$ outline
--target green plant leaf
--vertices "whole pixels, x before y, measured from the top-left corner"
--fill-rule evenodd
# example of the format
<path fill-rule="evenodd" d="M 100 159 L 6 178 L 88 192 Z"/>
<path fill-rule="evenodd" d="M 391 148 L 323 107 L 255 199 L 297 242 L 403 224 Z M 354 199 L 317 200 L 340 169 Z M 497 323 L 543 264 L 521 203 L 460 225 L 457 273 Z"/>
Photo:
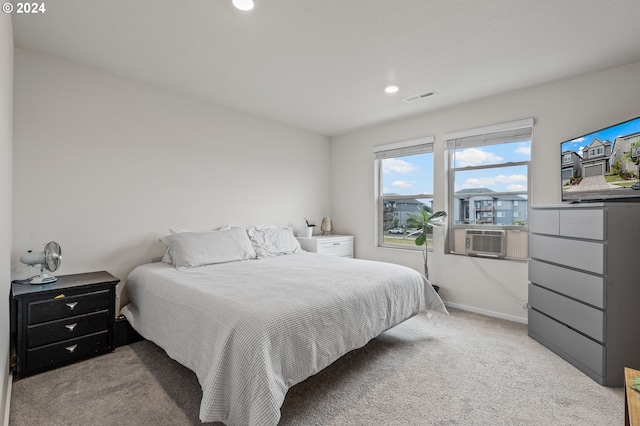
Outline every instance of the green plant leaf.
<path fill-rule="evenodd" d="M 423 232 L 416 238 L 415 243 L 418 246 L 423 246 L 426 242 L 426 234 Z"/>

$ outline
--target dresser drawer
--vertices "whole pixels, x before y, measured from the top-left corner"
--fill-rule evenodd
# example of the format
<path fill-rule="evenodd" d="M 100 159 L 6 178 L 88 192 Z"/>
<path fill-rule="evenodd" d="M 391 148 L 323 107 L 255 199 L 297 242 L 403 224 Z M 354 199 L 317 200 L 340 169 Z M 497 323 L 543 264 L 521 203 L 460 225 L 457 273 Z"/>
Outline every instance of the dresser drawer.
<path fill-rule="evenodd" d="M 591 377 L 601 382 L 606 375 L 605 362 L 606 351 L 605 347 L 538 312 L 534 309 L 529 309 L 528 314 L 528 319 L 529 335 L 568 361 Z"/>
<path fill-rule="evenodd" d="M 599 310 L 537 286 L 533 284 L 529 284 L 529 304 L 535 309 L 602 343 L 605 341 L 604 330 L 605 314 Z"/>
<path fill-rule="evenodd" d="M 606 308 L 604 295 L 605 289 L 605 279 L 602 277 L 558 266 L 539 261 L 532 258 L 529 262 L 529 281 L 533 283 L 568 296 L 579 300 L 602 309 Z"/>
<path fill-rule="evenodd" d="M 557 263 L 595 273 L 604 274 L 604 244 L 600 242 L 567 239 L 534 234 L 529 238 L 529 253 L 531 258 Z"/>
<path fill-rule="evenodd" d="M 604 209 L 595 209 L 577 208 L 575 209 L 563 209 L 559 211 L 560 223 L 560 235 L 563 236 L 580 238 L 601 240 L 605 239 L 604 230 Z"/>
<path fill-rule="evenodd" d="M 39 323 L 88 313 L 103 310 L 110 309 L 111 302 L 109 289 L 77 295 L 31 302 L 28 305 L 28 316 L 27 323 L 30 325 Z"/>
<path fill-rule="evenodd" d="M 532 233 L 539 233 L 553 235 L 559 235 L 560 231 L 560 218 L 559 211 L 555 209 L 531 209 L 529 212 L 528 221 L 529 231 Z"/>
<path fill-rule="evenodd" d="M 584 208 L 542 209 L 530 209 L 529 216 L 529 229 L 531 233 L 536 233 L 561 236 L 587 239 L 604 240 L 605 236 L 604 223 L 605 225 L 604 209 Z"/>
<path fill-rule="evenodd" d="M 352 239 L 333 239 L 326 241 L 318 241 L 317 248 L 317 253 L 321 254 L 337 256 L 353 257 L 353 243 Z"/>
<path fill-rule="evenodd" d="M 29 349 L 55 342 L 74 338 L 108 329 L 110 325 L 110 312 L 106 310 L 94 313 L 65 318 L 65 319 L 47 322 L 29 326 L 27 328 L 27 346 Z"/>
<path fill-rule="evenodd" d="M 74 339 L 67 340 L 49 345 L 39 347 L 34 349 L 30 349 L 26 351 L 26 374 L 56 365 L 64 364 L 76 359 L 103 352 L 109 348 L 109 334 L 107 330 Z"/>

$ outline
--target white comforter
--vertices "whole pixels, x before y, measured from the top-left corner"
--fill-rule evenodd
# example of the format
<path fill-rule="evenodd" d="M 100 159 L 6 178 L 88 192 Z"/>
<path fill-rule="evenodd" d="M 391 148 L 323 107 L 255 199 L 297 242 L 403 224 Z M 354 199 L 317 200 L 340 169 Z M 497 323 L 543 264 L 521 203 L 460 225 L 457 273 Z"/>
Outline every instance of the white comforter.
<path fill-rule="evenodd" d="M 425 309 L 446 312 L 444 304 L 422 275 L 409 268 L 387 263 L 303 253 L 264 259 L 226 263 L 186 270 L 176 270 L 171 265 L 156 263 L 139 266 L 127 278 L 127 289 L 131 303 L 121 311 L 141 335 L 162 347 L 169 356 L 195 372 L 203 391 L 200 412 L 202 422 L 221 421 L 228 425 L 276 425 L 280 418 L 280 409 L 289 388 L 321 370 L 349 351 L 363 346 L 377 335 Z"/>

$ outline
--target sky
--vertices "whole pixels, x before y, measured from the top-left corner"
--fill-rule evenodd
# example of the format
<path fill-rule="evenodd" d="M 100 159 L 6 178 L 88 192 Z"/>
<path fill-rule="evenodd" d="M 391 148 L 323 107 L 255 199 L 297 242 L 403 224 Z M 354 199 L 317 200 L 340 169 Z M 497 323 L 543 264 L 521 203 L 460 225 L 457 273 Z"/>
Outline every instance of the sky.
<path fill-rule="evenodd" d="M 640 132 L 640 117 L 639 117 L 632 120 L 608 127 L 568 141 L 563 142 L 561 145 L 561 151 L 575 151 L 582 157 L 581 149 L 589 144 L 596 138 L 602 141 L 608 141 L 613 144 L 618 136 L 625 136 L 631 134 Z"/>
<path fill-rule="evenodd" d="M 415 195 L 418 194 L 433 194 L 433 153 L 422 154 L 405 157 L 388 158 L 383 160 L 383 194 Z"/>
<path fill-rule="evenodd" d="M 433 194 L 433 153 L 412 156 L 386 159 L 383 160 L 383 194 L 395 193 L 401 195 Z M 455 180 L 455 191 L 470 188 L 488 188 L 496 192 L 510 192 L 527 191 L 527 166 L 519 165 L 457 172 Z M 455 150 L 455 168 L 500 164 L 508 162 L 520 162 L 530 160 L 530 153 L 531 141 L 525 141 Z"/>

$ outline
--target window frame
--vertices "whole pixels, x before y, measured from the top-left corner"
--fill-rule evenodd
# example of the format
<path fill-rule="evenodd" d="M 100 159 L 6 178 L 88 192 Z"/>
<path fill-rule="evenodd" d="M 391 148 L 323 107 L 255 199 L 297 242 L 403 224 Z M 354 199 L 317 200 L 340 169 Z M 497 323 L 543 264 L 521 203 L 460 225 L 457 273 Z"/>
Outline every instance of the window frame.
<path fill-rule="evenodd" d="M 531 155 L 527 161 L 506 162 L 485 165 L 461 167 L 454 167 L 454 152 L 463 148 L 493 146 L 521 141 L 529 141 L 533 146 L 533 130 L 534 122 L 533 118 L 521 120 L 457 132 L 444 134 L 445 154 L 447 165 L 448 198 L 446 204 L 449 211 L 448 217 L 447 246 L 446 252 L 452 254 L 466 255 L 464 248 L 456 247 L 456 233 L 463 229 L 498 230 L 513 231 L 526 234 L 527 239 L 529 231 L 528 222 L 528 213 L 525 217 L 527 221 L 525 225 L 480 224 L 472 223 L 455 223 L 457 219 L 455 212 L 456 200 L 455 182 L 456 172 L 489 169 L 497 169 L 509 167 L 526 166 L 527 178 L 527 187 L 525 191 L 478 193 L 477 196 L 488 195 L 494 196 L 509 195 L 525 195 L 527 208 L 531 205 Z M 507 256 L 501 259 L 522 261 L 528 259 L 528 252 L 525 256 L 513 257 Z M 506 135 L 513 134 L 513 139 L 497 137 L 503 134 Z M 471 221 L 467 211 L 464 211 L 464 220 Z M 456 141 L 463 140 L 462 144 L 458 146 Z M 521 203 L 515 200 L 513 207 Z M 507 237 L 507 248 L 509 243 L 509 237 Z M 464 142 L 467 137 L 469 142 Z M 516 218 L 515 214 L 511 217 Z M 495 141 L 491 142 L 494 137 Z"/>
<path fill-rule="evenodd" d="M 383 160 L 390 158 L 398 158 L 429 153 L 433 154 L 432 158 L 435 166 L 434 148 L 435 140 L 434 136 L 426 136 L 420 138 L 376 146 L 372 147 L 375 156 L 374 163 L 374 169 L 375 183 L 374 188 L 375 206 L 374 225 L 375 229 L 374 234 L 374 243 L 376 247 L 404 250 L 419 251 L 424 250 L 424 247 L 413 245 L 395 244 L 389 243 L 384 241 L 384 216 L 385 200 L 389 200 L 397 202 L 401 200 L 409 199 L 413 200 L 430 199 L 432 209 L 434 202 L 434 194 L 386 195 L 383 194 L 383 185 L 384 181 L 383 172 Z M 427 249 L 432 252 L 432 247 Z"/>

